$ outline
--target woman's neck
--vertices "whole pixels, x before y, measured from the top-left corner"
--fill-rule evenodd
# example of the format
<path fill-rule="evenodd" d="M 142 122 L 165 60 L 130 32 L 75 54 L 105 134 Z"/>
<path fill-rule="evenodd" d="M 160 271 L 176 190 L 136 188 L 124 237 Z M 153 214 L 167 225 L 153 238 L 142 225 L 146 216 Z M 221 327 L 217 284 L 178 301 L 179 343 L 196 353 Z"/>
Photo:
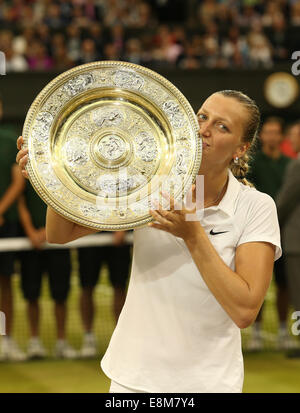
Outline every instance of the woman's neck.
<path fill-rule="evenodd" d="M 228 174 L 228 169 L 220 171 L 203 171 L 199 171 L 198 175 L 204 175 L 204 206 L 206 207 L 214 205 L 218 205 L 225 193 L 227 188 Z"/>

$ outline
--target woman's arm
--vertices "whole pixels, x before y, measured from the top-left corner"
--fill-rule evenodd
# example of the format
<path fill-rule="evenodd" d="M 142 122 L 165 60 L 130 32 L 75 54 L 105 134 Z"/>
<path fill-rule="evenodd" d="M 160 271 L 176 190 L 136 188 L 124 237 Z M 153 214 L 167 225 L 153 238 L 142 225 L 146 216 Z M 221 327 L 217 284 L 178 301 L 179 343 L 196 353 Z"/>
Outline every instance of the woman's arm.
<path fill-rule="evenodd" d="M 50 206 L 47 207 L 46 224 L 46 238 L 49 243 L 64 244 L 84 236 L 90 234 L 95 233 L 100 231 L 79 225 L 68 220 L 54 211 Z"/>
<path fill-rule="evenodd" d="M 236 248 L 235 263 L 235 272 L 224 262 L 215 249 L 199 221 L 186 221 L 186 214 L 193 212 L 184 209 L 174 208 L 174 201 L 171 201 L 171 211 L 164 210 L 160 207 L 156 210 L 149 211 L 157 223 L 153 222 L 147 225 L 155 228 L 166 231 L 184 240 L 197 267 L 203 279 L 211 292 L 226 312 L 239 328 L 246 328 L 254 321 L 260 309 L 272 277 L 274 261 L 275 247 L 270 242 L 254 242 L 246 241 Z M 275 205 L 273 201 L 271 206 L 268 201 L 263 207 L 267 209 Z"/>
<path fill-rule="evenodd" d="M 203 228 L 201 226 L 195 239 L 186 240 L 186 244 L 197 267 L 203 279 L 212 293 L 223 308 L 240 329 L 245 328 L 252 324 L 256 317 L 260 309 L 271 280 L 273 271 L 275 248 L 272 244 L 264 242 L 251 242 L 240 245 L 236 250 L 235 265 L 235 272 L 226 265 L 212 245 Z"/>

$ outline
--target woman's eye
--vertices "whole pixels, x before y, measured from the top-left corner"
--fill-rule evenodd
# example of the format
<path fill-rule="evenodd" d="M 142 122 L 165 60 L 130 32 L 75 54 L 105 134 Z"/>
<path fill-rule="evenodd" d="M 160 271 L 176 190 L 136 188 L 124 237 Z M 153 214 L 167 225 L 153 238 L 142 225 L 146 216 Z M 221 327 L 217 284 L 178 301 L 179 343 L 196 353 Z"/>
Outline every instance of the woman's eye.
<path fill-rule="evenodd" d="M 227 126 L 223 124 L 219 124 L 219 126 L 221 130 L 228 131 L 228 130 Z"/>
<path fill-rule="evenodd" d="M 198 114 L 198 120 L 203 120 L 207 119 L 206 115 L 202 114 Z"/>

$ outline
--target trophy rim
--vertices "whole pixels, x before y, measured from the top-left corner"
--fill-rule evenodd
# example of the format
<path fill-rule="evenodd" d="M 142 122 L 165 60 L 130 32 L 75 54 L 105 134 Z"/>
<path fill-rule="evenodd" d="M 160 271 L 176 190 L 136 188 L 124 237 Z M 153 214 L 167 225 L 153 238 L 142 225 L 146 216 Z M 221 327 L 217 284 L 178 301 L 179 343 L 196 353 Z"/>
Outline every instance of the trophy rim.
<path fill-rule="evenodd" d="M 88 70 L 107 68 L 132 69 L 134 73 L 142 74 L 156 81 L 166 87 L 174 95 L 186 112 L 189 122 L 195 136 L 197 136 L 195 148 L 195 160 L 190 175 L 190 182 L 185 192 L 189 189 L 190 185 L 194 183 L 202 161 L 202 142 L 199 136 L 199 127 L 196 115 L 190 103 L 180 90 L 167 79 L 158 73 L 146 67 L 136 64 L 124 61 L 106 60 L 92 62 L 76 66 L 60 74 L 50 81 L 38 94 L 32 103 L 27 113 L 24 123 L 22 133 L 24 141 L 23 148 L 28 146 L 30 127 L 39 107 L 44 103 L 51 94 L 50 92 L 74 77 L 83 74 Z M 30 162 L 28 162 L 26 168 L 30 182 L 43 201 L 60 215 L 72 222 L 85 227 L 101 231 L 118 231 L 134 229 L 143 227 L 154 220 L 152 216 L 144 218 L 130 224 L 126 223 L 114 224 L 99 224 L 77 216 L 73 214 L 53 201 L 49 195 L 48 192 L 38 180 Z"/>

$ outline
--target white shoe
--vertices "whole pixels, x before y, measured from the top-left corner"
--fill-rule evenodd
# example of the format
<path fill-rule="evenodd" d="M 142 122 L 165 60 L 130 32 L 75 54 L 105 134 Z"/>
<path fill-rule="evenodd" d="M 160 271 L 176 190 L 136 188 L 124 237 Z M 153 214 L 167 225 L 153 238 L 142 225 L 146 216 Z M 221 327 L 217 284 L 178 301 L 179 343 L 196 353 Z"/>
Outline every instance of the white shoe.
<path fill-rule="evenodd" d="M 30 359 L 38 359 L 45 358 L 46 356 L 46 351 L 42 344 L 41 343 L 39 338 L 35 337 L 34 337 L 30 339 L 28 347 L 28 351 L 27 354 Z"/>
<path fill-rule="evenodd" d="M 1 354 L 1 360 L 4 361 L 23 361 L 27 359 L 27 357 L 25 353 L 21 350 L 15 341 L 15 340 L 10 337 L 3 337 L 2 339 Z"/>
<path fill-rule="evenodd" d="M 249 343 L 247 346 L 247 350 L 252 351 L 258 351 L 263 349 L 263 340 L 260 334 L 258 335 L 254 335 L 249 342 Z"/>
<path fill-rule="evenodd" d="M 69 359 L 73 359 L 78 357 L 78 352 L 73 348 L 64 340 L 58 340 L 55 347 L 54 353 L 56 358 Z"/>
<path fill-rule="evenodd" d="M 85 335 L 82 347 L 80 351 L 80 354 L 82 358 L 91 358 L 96 356 L 97 352 L 96 340 L 94 334 L 90 333 Z"/>
<path fill-rule="evenodd" d="M 296 348 L 297 346 L 296 342 L 293 339 L 288 332 L 289 331 L 279 331 L 277 343 L 277 346 L 279 350 L 287 350 Z"/>

